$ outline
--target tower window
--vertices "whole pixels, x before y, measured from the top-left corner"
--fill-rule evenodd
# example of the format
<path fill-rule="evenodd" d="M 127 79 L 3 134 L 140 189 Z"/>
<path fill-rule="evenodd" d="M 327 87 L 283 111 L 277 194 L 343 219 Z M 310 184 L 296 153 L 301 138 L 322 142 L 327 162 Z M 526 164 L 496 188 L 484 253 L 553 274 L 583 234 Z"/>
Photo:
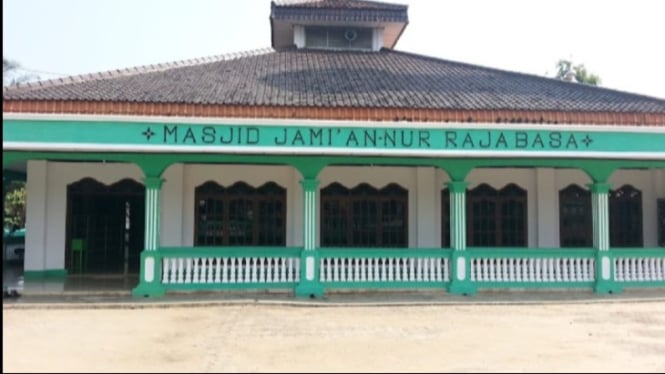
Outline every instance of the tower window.
<path fill-rule="evenodd" d="M 310 27 L 305 27 L 305 46 L 309 48 L 334 49 L 372 50 L 372 28 L 342 27 L 320 27 L 312 26 Z"/>

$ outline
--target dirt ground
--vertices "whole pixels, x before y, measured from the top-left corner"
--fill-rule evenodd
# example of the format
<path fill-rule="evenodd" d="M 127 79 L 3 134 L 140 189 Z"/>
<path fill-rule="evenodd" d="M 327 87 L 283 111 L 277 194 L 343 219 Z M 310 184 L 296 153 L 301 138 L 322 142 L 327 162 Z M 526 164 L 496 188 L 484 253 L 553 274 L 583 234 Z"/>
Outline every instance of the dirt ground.
<path fill-rule="evenodd" d="M 626 302 L 519 305 L 348 306 L 323 307 L 257 304 L 195 307 L 78 309 L 3 308 L 3 372 L 534 372 L 665 372 L 665 301 L 638 302 Z"/>

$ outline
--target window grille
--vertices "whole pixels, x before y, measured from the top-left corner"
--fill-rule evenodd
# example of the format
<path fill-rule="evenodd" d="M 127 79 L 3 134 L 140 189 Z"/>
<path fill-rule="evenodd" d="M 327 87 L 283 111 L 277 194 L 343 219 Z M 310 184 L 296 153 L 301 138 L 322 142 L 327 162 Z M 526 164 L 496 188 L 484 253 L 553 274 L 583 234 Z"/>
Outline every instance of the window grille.
<path fill-rule="evenodd" d="M 559 191 L 559 227 L 560 245 L 562 248 L 571 247 L 590 247 L 593 245 L 592 228 L 591 196 L 589 191 L 577 185 L 573 184 Z"/>
<path fill-rule="evenodd" d="M 323 247 L 406 247 L 408 243 L 408 191 L 397 184 L 391 184 L 380 190 L 366 184 L 362 184 L 352 189 L 348 189 L 338 183 L 334 183 L 321 190 L 321 242 Z"/>
<path fill-rule="evenodd" d="M 625 185 L 618 189 L 610 192 L 610 247 L 643 247 L 642 220 L 642 192 L 630 185 Z"/>
<path fill-rule="evenodd" d="M 214 182 L 207 182 L 196 188 L 195 195 L 196 204 L 195 245 L 200 246 L 281 246 L 285 245 L 286 190 L 273 182 L 268 183 L 259 188 L 252 187 L 243 182 L 239 182 L 228 188 L 221 186 Z"/>

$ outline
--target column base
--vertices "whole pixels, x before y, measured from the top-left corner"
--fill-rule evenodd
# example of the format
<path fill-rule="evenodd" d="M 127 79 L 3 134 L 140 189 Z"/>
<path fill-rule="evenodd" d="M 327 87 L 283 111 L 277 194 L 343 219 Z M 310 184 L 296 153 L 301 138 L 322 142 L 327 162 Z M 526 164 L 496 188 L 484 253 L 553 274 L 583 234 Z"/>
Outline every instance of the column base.
<path fill-rule="evenodd" d="M 465 281 L 453 280 L 449 285 L 447 291 L 448 293 L 457 295 L 470 296 L 477 294 L 477 287 L 469 281 Z"/>
<path fill-rule="evenodd" d="M 622 292 L 623 288 L 615 281 L 614 274 L 615 273 L 614 266 L 614 260 L 611 252 L 607 251 L 598 251 L 596 258 L 596 280 L 594 286 L 594 292 L 598 294 L 617 294 Z"/>
<path fill-rule="evenodd" d="M 619 294 L 623 292 L 623 287 L 614 281 L 609 281 L 597 280 L 594 285 L 594 292 L 597 294 Z"/>
<path fill-rule="evenodd" d="M 132 296 L 136 298 L 143 298 L 141 297 L 148 298 L 148 297 L 155 298 L 162 298 L 165 294 L 165 290 L 161 285 L 152 283 L 153 284 L 141 282 L 137 287 L 132 290 Z"/>
<path fill-rule="evenodd" d="M 470 281 L 471 267 L 471 259 L 465 251 L 453 251 L 450 261 L 451 261 L 451 281 L 448 287 L 448 293 L 453 294 L 469 296 L 477 294 L 477 287 Z"/>
<path fill-rule="evenodd" d="M 314 281 L 301 281 L 295 288 L 294 290 L 296 298 L 300 298 L 319 299 L 323 298 L 325 292 L 325 288 L 320 282 Z"/>

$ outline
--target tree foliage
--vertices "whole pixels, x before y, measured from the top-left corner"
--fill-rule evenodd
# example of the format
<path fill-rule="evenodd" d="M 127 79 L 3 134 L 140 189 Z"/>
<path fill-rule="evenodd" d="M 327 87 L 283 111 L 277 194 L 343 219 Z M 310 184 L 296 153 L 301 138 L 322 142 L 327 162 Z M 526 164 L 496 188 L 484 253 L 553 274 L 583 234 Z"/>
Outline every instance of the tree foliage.
<path fill-rule="evenodd" d="M 557 71 L 555 78 L 560 80 L 575 81 L 579 83 L 587 84 L 597 86 L 601 84 L 601 80 L 599 76 L 589 72 L 583 64 L 574 65 L 572 61 L 570 60 L 561 59 L 556 63 Z"/>
<path fill-rule="evenodd" d="M 13 85 L 35 79 L 39 79 L 39 77 L 35 75 L 31 74 L 26 74 L 21 71 L 21 65 L 17 62 L 3 57 L 3 85 L 4 87 Z"/>
<path fill-rule="evenodd" d="M 16 227 L 21 228 L 25 227 L 26 209 L 26 201 L 27 195 L 26 193 L 25 182 L 21 181 L 12 181 L 5 192 L 4 203 L 4 227 Z"/>

